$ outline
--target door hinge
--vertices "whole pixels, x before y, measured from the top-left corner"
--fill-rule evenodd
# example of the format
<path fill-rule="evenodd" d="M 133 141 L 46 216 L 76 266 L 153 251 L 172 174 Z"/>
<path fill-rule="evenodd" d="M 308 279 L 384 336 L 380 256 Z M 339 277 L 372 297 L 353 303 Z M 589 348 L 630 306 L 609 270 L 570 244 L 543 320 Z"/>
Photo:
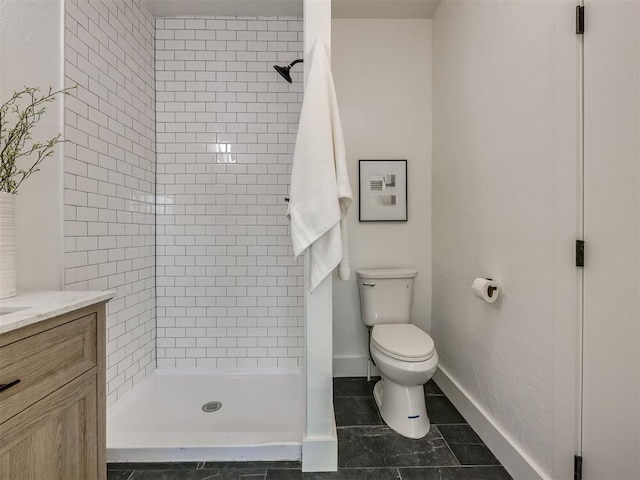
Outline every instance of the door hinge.
<path fill-rule="evenodd" d="M 576 240 L 576 252 L 575 256 L 576 262 L 576 267 L 584 267 L 585 247 L 585 241 L 583 240 Z"/>
<path fill-rule="evenodd" d="M 574 480 L 582 480 L 582 456 L 576 455 L 574 457 Z"/>
<path fill-rule="evenodd" d="M 584 10 L 584 6 L 577 5 L 579 6 L 576 6 L 576 34 L 584 34 L 585 21 Z"/>

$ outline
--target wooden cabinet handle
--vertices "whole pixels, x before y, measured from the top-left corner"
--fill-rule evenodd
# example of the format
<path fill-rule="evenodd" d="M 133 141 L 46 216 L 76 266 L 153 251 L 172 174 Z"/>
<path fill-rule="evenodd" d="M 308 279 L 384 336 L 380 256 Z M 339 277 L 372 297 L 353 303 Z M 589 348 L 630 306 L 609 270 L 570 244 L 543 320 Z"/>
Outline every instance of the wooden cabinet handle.
<path fill-rule="evenodd" d="M 7 390 L 12 387 L 20 383 L 20 379 L 17 379 L 9 383 L 4 384 L 0 384 L 0 392 Z"/>

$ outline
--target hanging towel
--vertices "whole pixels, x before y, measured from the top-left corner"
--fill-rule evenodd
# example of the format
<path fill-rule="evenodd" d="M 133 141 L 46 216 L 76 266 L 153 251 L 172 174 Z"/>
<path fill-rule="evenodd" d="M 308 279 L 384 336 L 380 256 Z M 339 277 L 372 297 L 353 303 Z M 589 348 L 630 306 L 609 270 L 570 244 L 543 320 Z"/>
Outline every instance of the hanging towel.
<path fill-rule="evenodd" d="M 340 264 L 338 271 L 340 278 L 344 280 L 350 278 L 347 249 L 346 220 L 345 216 L 352 201 L 352 194 L 347 171 L 343 136 L 332 76 L 325 45 L 317 38 L 311 52 L 310 64 L 295 146 L 291 178 L 290 197 L 287 214 L 290 219 L 293 250 L 296 257 L 308 248 L 309 254 L 307 259 L 310 263 L 310 285 L 311 291 Z"/>

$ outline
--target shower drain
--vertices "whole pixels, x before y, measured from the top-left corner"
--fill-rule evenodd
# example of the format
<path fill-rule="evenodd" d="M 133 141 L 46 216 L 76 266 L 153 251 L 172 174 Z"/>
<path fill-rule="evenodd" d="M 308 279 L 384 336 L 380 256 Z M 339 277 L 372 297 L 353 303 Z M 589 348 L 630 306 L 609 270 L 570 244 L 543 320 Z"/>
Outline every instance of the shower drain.
<path fill-rule="evenodd" d="M 217 411 L 222 407 L 222 403 L 218 401 L 212 401 L 206 403 L 202 406 L 202 410 L 207 413 L 209 413 Z"/>

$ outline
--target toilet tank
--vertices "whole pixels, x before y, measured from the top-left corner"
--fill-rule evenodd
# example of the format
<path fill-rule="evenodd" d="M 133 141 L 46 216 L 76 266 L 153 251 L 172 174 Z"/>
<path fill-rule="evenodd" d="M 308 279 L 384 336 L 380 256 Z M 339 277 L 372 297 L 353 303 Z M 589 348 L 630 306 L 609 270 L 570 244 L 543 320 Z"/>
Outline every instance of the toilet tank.
<path fill-rule="evenodd" d="M 357 276 L 360 299 L 362 322 L 369 326 L 380 324 L 401 323 L 409 323 L 413 283 L 417 273 L 416 269 L 404 268 L 387 268 L 383 269 L 357 269 Z"/>

